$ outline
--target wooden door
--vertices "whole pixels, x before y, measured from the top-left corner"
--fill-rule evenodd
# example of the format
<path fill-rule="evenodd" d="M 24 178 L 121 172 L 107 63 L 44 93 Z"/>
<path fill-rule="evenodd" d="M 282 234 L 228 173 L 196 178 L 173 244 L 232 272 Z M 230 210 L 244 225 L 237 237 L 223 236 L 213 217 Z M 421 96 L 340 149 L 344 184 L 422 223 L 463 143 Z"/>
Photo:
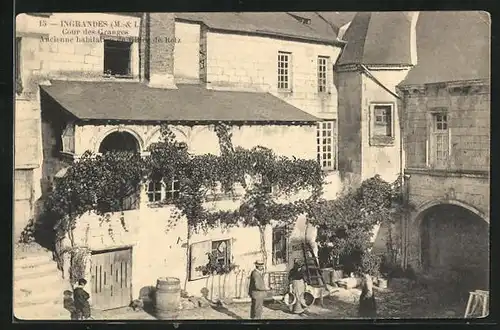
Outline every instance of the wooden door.
<path fill-rule="evenodd" d="M 91 285 L 92 307 L 98 309 L 105 310 L 129 306 L 132 298 L 131 286 L 131 273 L 132 251 L 130 248 L 107 251 L 103 251 L 92 253 L 92 272 Z"/>

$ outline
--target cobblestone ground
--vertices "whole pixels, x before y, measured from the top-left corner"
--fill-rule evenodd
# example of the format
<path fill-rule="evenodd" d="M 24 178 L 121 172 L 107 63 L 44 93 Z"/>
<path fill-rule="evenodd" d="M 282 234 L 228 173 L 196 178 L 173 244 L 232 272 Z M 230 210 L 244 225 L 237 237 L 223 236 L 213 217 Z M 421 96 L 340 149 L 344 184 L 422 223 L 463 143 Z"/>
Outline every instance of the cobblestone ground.
<path fill-rule="evenodd" d="M 465 306 L 464 302 L 446 303 L 442 300 L 442 295 L 434 290 L 422 288 L 410 288 L 404 283 L 399 285 L 395 284 L 391 288 L 383 290 L 377 289 L 376 294 L 378 318 L 458 318 L 463 317 Z M 357 309 L 360 291 L 356 289 L 347 290 L 338 288 L 330 297 L 325 298 L 323 307 L 315 304 L 308 309 L 308 314 L 302 316 L 290 314 L 285 306 L 279 302 L 271 302 L 264 304 L 263 319 L 350 319 L 357 318 Z M 250 303 L 235 303 L 222 307 L 206 307 L 179 311 L 177 319 L 182 320 L 217 319 L 227 319 L 240 320 L 249 318 Z M 130 319 L 155 320 L 155 316 L 144 311 L 135 312 L 128 308 L 104 312 L 94 315 L 94 319 Z"/>

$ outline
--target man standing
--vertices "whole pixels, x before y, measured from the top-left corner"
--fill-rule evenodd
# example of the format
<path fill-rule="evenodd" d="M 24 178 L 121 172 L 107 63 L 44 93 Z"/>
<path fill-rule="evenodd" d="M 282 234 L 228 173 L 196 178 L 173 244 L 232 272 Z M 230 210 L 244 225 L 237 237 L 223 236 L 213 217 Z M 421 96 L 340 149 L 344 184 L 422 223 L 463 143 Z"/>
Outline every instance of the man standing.
<path fill-rule="evenodd" d="M 250 315 L 251 319 L 261 319 L 262 316 L 263 304 L 267 289 L 263 278 L 264 264 L 262 261 L 256 261 L 255 263 L 256 269 L 253 270 L 250 276 L 249 293 L 251 300 L 251 308 Z"/>

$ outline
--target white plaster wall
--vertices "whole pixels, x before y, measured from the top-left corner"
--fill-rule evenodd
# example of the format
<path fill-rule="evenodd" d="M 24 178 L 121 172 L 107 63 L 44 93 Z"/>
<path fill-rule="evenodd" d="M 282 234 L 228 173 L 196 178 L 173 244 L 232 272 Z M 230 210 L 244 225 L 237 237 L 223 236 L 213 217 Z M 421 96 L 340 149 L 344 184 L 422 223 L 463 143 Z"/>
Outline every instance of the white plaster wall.
<path fill-rule="evenodd" d="M 304 111 L 319 117 L 336 119 L 337 99 L 337 92 L 333 82 L 333 63 L 335 63 L 340 52 L 340 48 L 334 46 L 302 42 L 282 40 L 272 38 L 256 36 L 247 36 L 232 34 L 207 32 L 207 80 L 214 89 L 236 89 L 263 91 L 267 91 Z M 282 93 L 277 91 L 277 63 L 279 51 L 292 52 L 292 93 Z M 329 56 L 330 60 L 327 76 L 329 94 L 318 95 L 317 78 L 317 56 Z"/>
<path fill-rule="evenodd" d="M 195 24 L 180 22 L 175 22 L 175 32 L 176 38 L 180 39 L 180 42 L 176 43 L 174 50 L 174 72 L 176 81 L 181 82 L 184 80 L 192 80 L 196 81 L 199 79 L 200 33 L 200 24 Z"/>
<path fill-rule="evenodd" d="M 315 126 L 303 126 L 264 125 L 260 126 L 245 126 L 233 127 L 232 131 L 233 135 L 232 141 L 234 146 L 240 146 L 246 148 L 251 148 L 258 145 L 270 148 L 278 155 L 308 159 L 315 159 L 316 155 Z M 158 125 L 87 125 L 83 126 L 79 125 L 75 129 L 75 153 L 80 156 L 87 150 L 98 151 L 100 143 L 105 136 L 117 130 L 129 132 L 137 137 L 143 151 L 151 144 L 161 139 Z M 195 154 L 203 154 L 207 153 L 218 154 L 219 150 L 218 138 L 212 126 L 176 126 L 172 129 L 179 141 L 185 141 L 188 145 L 189 151 Z"/>
<path fill-rule="evenodd" d="M 362 91 L 362 122 L 361 126 L 362 142 L 362 180 L 372 177 L 377 173 L 386 181 L 391 182 L 396 179 L 401 170 L 400 153 L 401 141 L 397 103 L 397 99 L 367 76 L 363 74 L 362 79 L 363 88 Z M 370 146 L 370 121 L 375 119 L 370 114 L 370 102 L 386 102 L 394 104 L 393 120 L 394 144 L 390 146 Z M 377 80 L 378 80 L 394 93 L 396 92 L 395 86 L 405 78 L 409 69 L 402 69 L 400 70 L 370 70 Z"/>

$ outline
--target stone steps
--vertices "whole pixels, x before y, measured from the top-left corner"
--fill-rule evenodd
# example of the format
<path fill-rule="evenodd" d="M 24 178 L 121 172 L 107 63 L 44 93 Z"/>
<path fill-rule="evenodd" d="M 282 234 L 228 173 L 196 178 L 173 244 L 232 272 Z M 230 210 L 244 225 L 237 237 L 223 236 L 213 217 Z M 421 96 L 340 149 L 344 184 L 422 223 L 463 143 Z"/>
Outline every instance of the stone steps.
<path fill-rule="evenodd" d="M 71 290 L 70 286 L 67 280 L 63 279 L 61 271 L 57 267 L 57 263 L 52 259 L 52 255 L 49 251 L 35 249 L 34 251 L 22 251 L 15 255 L 14 263 L 13 304 L 13 313 L 16 318 L 26 320 L 70 320 L 70 312 L 64 309 L 64 290 Z"/>

